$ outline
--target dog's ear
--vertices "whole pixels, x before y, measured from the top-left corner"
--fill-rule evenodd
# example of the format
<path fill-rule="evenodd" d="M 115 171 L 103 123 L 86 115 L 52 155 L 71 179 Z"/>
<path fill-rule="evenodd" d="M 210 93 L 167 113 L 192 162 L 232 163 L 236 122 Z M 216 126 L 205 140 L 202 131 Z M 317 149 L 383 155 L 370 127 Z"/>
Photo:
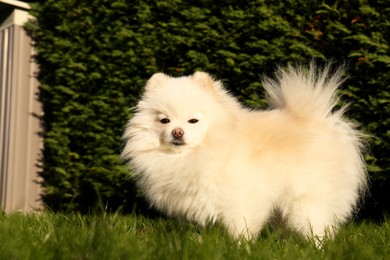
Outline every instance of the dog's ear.
<path fill-rule="evenodd" d="M 145 88 L 145 90 L 149 90 L 160 86 L 164 84 L 166 81 L 170 79 L 170 76 L 167 75 L 163 73 L 154 73 L 151 78 L 147 81 Z"/>
<path fill-rule="evenodd" d="M 204 72 L 198 72 L 200 71 L 196 72 L 192 75 L 193 80 L 194 80 L 199 83 L 206 89 L 208 89 L 212 91 L 217 91 L 221 89 L 222 89 L 222 85 L 220 81 L 215 81 L 208 73 Z"/>

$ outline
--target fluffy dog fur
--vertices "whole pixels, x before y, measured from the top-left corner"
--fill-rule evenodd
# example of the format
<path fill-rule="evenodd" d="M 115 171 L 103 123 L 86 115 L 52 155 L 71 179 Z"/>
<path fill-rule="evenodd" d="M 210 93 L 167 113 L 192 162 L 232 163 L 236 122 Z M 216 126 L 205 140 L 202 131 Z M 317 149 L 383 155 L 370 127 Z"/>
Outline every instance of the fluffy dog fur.
<path fill-rule="evenodd" d="M 263 83 L 272 109 L 265 111 L 252 111 L 242 107 L 223 87 L 221 83 L 202 71 L 190 76 L 175 78 L 159 73 L 152 76 L 146 85 L 144 94 L 137 106 L 135 114 L 128 123 L 124 135 L 125 144 L 122 156 L 136 172 L 138 183 L 153 206 L 171 216 L 182 218 L 203 225 L 219 222 L 236 238 L 254 238 L 276 211 L 289 227 L 309 237 L 314 236 L 323 237 L 328 231 L 331 236 L 340 224 L 346 222 L 351 215 L 366 184 L 365 166 L 361 155 L 362 147 L 361 135 L 352 124 L 342 117 L 344 108 L 334 111 L 337 100 L 335 93 L 341 82 L 342 69 L 331 74 L 328 66 L 320 70 L 313 65 L 308 68 L 289 68 L 277 70 L 276 80 L 265 79 Z"/>

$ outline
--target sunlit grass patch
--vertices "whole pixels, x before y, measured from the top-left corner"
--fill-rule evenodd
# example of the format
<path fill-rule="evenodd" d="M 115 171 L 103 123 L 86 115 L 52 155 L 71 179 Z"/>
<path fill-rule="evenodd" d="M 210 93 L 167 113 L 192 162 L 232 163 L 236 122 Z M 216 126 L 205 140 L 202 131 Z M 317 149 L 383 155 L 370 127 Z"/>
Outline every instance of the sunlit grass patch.
<path fill-rule="evenodd" d="M 66 214 L 56 213 L 39 213 L 35 214 L 0 214 L 0 259 L 384 259 L 390 255 L 390 224 L 388 220 L 380 224 L 368 222 L 358 223 L 352 223 L 342 228 L 339 233 L 333 241 L 325 241 L 323 249 L 316 248 L 314 244 L 293 233 L 283 234 L 266 227 L 256 241 L 238 243 L 230 238 L 223 228 L 218 226 L 202 229 L 192 224 L 161 218 L 148 218 L 143 216 L 114 214 L 84 215 L 73 213 Z"/>

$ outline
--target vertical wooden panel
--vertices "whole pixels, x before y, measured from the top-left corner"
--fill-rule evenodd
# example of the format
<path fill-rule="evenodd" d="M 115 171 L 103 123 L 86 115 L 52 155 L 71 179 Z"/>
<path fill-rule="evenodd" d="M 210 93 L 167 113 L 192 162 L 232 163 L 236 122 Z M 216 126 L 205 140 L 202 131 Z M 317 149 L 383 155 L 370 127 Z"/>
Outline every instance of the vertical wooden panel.
<path fill-rule="evenodd" d="M 0 198 L 1 206 L 6 212 L 17 211 L 29 211 L 42 206 L 39 200 L 40 187 L 37 182 L 39 179 L 37 166 L 40 154 L 42 144 L 39 136 L 40 128 L 40 124 L 39 120 L 35 115 L 41 114 L 41 108 L 37 98 L 38 88 L 38 84 L 34 76 L 38 67 L 32 61 L 33 50 L 30 39 L 21 25 L 12 23 L 1 29 L 0 36 L 0 56 L 1 60 L 0 85 L 0 186 Z M 12 15 L 17 19 L 17 15 L 24 11 L 17 10 Z M 26 12 L 21 14 L 26 16 Z M 10 23 L 9 18 L 7 23 Z"/>

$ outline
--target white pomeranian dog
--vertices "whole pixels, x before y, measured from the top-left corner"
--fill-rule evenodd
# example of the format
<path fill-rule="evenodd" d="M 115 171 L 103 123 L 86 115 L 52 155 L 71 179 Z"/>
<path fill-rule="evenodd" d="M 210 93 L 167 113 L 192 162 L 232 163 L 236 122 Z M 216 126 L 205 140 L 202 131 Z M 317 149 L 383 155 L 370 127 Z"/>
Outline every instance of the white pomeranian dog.
<path fill-rule="evenodd" d="M 336 111 L 336 90 L 342 82 L 342 68 L 330 74 L 330 65 L 318 70 L 313 64 L 308 68 L 303 67 L 279 69 L 274 80 L 266 78 L 263 82 L 271 109 L 264 111 L 254 111 L 242 107 L 235 98 L 224 89 L 221 82 L 215 80 L 206 72 L 197 72 L 190 76 L 176 78 L 160 73 L 154 74 L 146 84 L 144 95 L 137 105 L 135 113 L 128 123 L 123 136 L 125 143 L 122 156 L 135 172 L 138 184 L 151 204 L 168 215 L 196 222 L 200 225 L 221 223 L 234 238 L 253 239 L 276 213 L 288 227 L 310 238 L 332 236 L 340 225 L 350 218 L 366 185 L 366 174 L 362 151 L 363 147 L 362 136 L 349 121 L 343 118 L 344 107 Z"/>

